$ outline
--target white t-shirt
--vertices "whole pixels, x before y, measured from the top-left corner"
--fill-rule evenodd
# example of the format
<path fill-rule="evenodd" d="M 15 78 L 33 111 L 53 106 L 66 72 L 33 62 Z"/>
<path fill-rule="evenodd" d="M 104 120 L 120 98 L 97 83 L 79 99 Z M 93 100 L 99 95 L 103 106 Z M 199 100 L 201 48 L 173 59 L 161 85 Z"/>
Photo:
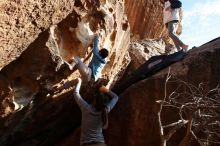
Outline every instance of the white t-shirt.
<path fill-rule="evenodd" d="M 164 11 L 163 9 L 164 17 L 164 24 L 168 23 L 168 22 L 176 20 L 179 21 L 180 19 L 180 8 L 175 9 L 171 9 L 171 11 L 168 10 L 167 12 L 166 9 L 167 8 L 171 6 L 171 3 L 168 1 L 166 1 L 164 5 Z"/>

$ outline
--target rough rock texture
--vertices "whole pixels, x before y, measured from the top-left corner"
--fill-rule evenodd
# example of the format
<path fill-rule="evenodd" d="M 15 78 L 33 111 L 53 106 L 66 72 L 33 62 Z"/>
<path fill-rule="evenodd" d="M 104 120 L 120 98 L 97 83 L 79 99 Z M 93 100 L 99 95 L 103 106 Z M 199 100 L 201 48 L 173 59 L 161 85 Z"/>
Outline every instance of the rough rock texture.
<path fill-rule="evenodd" d="M 100 48 L 104 47 L 109 50 L 109 60 L 104 69 L 103 73 L 109 85 L 113 82 L 115 77 L 121 70 L 125 69 L 129 61 L 127 50 L 129 46 L 130 36 L 130 28 L 127 20 L 124 14 L 124 2 L 120 0 L 99 1 L 99 0 L 90 1 L 86 0 L 77 0 L 71 2 L 71 13 L 66 16 L 60 16 L 61 22 L 57 23 L 48 20 L 53 18 L 54 13 L 50 13 L 46 16 L 42 15 L 42 19 L 48 19 L 42 27 L 45 28 L 40 30 L 27 39 L 31 40 L 20 41 L 28 48 L 23 47 L 22 54 L 14 52 L 19 57 L 3 68 L 0 73 L 0 124 L 0 141 L 1 145 L 54 145 L 71 133 L 80 125 L 80 112 L 72 98 L 72 92 L 64 92 L 54 95 L 52 90 L 53 86 L 62 84 L 62 81 L 71 80 L 79 76 L 79 73 L 75 71 L 75 68 L 71 70 L 68 62 L 73 58 L 77 56 L 81 57 L 86 64 L 91 59 L 92 45 L 96 32 L 100 37 Z M 86 85 L 82 87 L 82 93 L 88 97 L 88 101 L 97 87 Z M 48 7 L 55 6 L 47 1 Z M 1 65 L 5 65 L 9 62 L 11 58 L 7 58 L 8 62 Z M 21 7 L 21 11 L 26 8 Z M 18 47 L 13 50 L 19 49 L 19 45 Z M 35 4 L 34 0 L 31 4 Z M 39 28 L 37 26 L 34 30 Z M 9 36 L 3 36 L 6 38 Z"/>
<path fill-rule="evenodd" d="M 127 50 L 129 46 L 130 34 L 130 28 L 127 20 L 124 14 L 124 1 L 120 0 L 76 0 L 66 7 L 67 2 L 62 3 L 61 10 L 65 9 L 62 16 L 56 16 L 53 21 L 53 16 L 57 12 L 40 15 L 39 19 L 47 19 L 39 22 L 33 29 L 29 28 L 30 32 L 35 32 L 30 37 L 24 36 L 18 44 L 14 37 L 10 45 L 19 45 L 10 49 L 6 48 L 8 52 L 15 49 L 14 56 L 20 56 L 15 60 L 12 56 L 5 54 L 7 58 L 0 73 L 0 144 L 3 146 L 33 146 L 38 145 L 45 146 L 58 145 L 56 146 L 79 145 L 79 130 L 81 115 L 80 111 L 73 99 L 71 89 L 54 95 L 51 90 L 54 85 L 60 85 L 62 80 L 70 80 L 79 76 L 78 72 L 71 70 L 68 63 L 71 59 L 79 55 L 87 64 L 91 58 L 90 55 L 92 42 L 96 33 L 100 34 L 100 45 L 107 48 L 110 52 L 109 61 L 103 72 L 106 77 L 108 85 L 111 86 L 127 66 L 130 58 Z M 106 134 L 108 145 L 114 146 L 123 145 L 142 146 L 149 145 L 158 145 L 159 141 L 157 130 L 155 111 L 155 100 L 163 97 L 164 80 L 167 73 L 167 68 L 151 78 L 140 82 L 132 86 L 123 94 L 119 103 L 110 115 L 109 129 Z M 171 66 L 172 72 L 176 76 L 196 84 L 206 80 L 212 88 L 219 83 L 219 76 L 220 68 L 216 65 L 219 61 L 219 54 L 220 43 L 219 39 L 199 48 L 191 51 L 184 61 L 175 64 Z M 83 85 L 81 92 L 82 96 L 89 102 L 99 84 L 95 85 Z M 135 5 L 137 4 L 147 6 L 145 16 L 156 8 L 157 2 L 136 1 Z M 149 48 L 159 48 L 152 41 L 144 41 L 151 44 L 141 44 L 140 52 L 154 51 L 161 54 L 161 50 L 156 51 Z M 57 4 L 52 4 L 47 1 L 44 6 L 39 2 L 40 7 L 36 7 L 36 11 L 45 12 L 52 6 L 58 6 L 60 1 L 52 1 Z M 154 37 L 159 36 L 161 31 L 150 27 L 151 20 L 146 25 L 149 30 L 149 37 Z M 169 141 L 170 146 L 176 146 L 181 138 L 182 134 L 180 134 Z M 170 116 L 174 112 L 165 112 L 167 117 L 164 122 L 169 122 L 169 120 L 175 120 L 176 116 Z M 18 3 L 29 5 L 35 5 L 35 1 L 15 1 Z M 28 24 L 29 17 L 24 15 L 24 22 L 19 20 L 23 25 Z M 173 84 L 168 86 L 170 92 L 177 85 Z M 27 8 L 22 5 L 18 5 L 22 11 Z M 19 33 L 18 37 L 27 32 L 23 31 Z M 8 3 L 13 6 L 16 4 L 10 1 Z M 13 26 L 11 24 L 2 26 L 4 27 Z M 135 54 L 134 52 L 132 58 L 136 58 Z M 19 14 L 16 8 L 15 14 Z M 21 48 L 19 53 L 15 52 Z M 156 32 L 151 33 L 151 29 Z M 3 32 L 9 34 L 7 30 Z M 9 35 L 4 35 L 5 39 Z M 34 17 L 33 20 L 39 20 Z M 8 4 L 4 1 L 4 5 Z M 6 46 L 10 42 L 6 42 Z M 41 10 L 41 7 L 46 9 Z M 199 73 L 208 71 L 202 74 Z"/>
<path fill-rule="evenodd" d="M 1 93 L 0 103 L 1 114 L 10 113 L 11 110 L 16 109 L 14 106 L 11 106 L 12 100 L 23 106 L 27 105 L 37 93 L 44 89 L 51 90 L 53 85 L 68 77 L 73 72 L 72 79 L 79 75 L 73 70 L 71 71 L 68 66 L 68 61 L 76 56 L 82 57 L 86 63 L 91 59 L 90 55 L 92 51 L 91 46 L 96 33 L 98 33 L 100 37 L 100 47 L 104 47 L 108 49 L 110 53 L 108 62 L 103 72 L 106 78 L 111 79 L 109 83 L 113 82 L 114 77 L 124 68 L 127 66 L 128 62 L 124 56 L 126 56 L 130 38 L 129 34 L 129 25 L 124 14 L 124 5 L 123 1 L 76 1 L 71 13 L 57 25 L 53 25 L 48 29 L 40 33 L 38 37 L 33 41 L 21 55 L 20 57 L 1 70 L 1 77 L 5 79 L 0 81 Z M 45 18 L 54 16 L 54 14 L 49 13 Z M 44 25 L 42 24 L 45 28 L 49 26 L 49 22 Z M 27 46 L 29 41 L 24 41 Z M 51 5 L 51 2 L 46 4 Z"/>
<path fill-rule="evenodd" d="M 136 69 L 142 64 L 146 62 L 150 57 L 158 55 L 165 54 L 166 52 L 165 48 L 165 44 L 162 39 L 153 40 L 149 40 L 145 39 L 145 40 L 136 41 L 131 43 L 130 46 L 129 50 L 129 54 L 131 58 L 131 63 L 133 63 L 134 69 Z"/>
<path fill-rule="evenodd" d="M 55 0 L 57 1 L 51 0 L 44 1 L 38 0 L 1 0 L 0 3 L 0 43 L 0 69 L 14 60 L 36 39 L 41 32 L 46 30 L 51 24 L 56 24 L 64 18 L 70 13 L 72 12 L 74 4 L 74 0 Z"/>
<path fill-rule="evenodd" d="M 153 0 L 126 0 L 125 3 L 126 12 L 128 16 L 128 18 L 131 28 L 131 36 L 132 38 L 141 39 L 146 39 L 144 38 L 151 39 L 155 39 L 162 38 L 165 42 L 168 48 L 172 49 L 174 45 L 173 41 L 171 39 L 168 34 L 168 32 L 164 24 L 163 23 L 163 0 L 157 0 L 159 1 Z M 177 33 L 179 36 L 182 32 L 182 27 L 183 11 L 181 11 L 180 16 L 180 22 L 177 29 Z"/>
<path fill-rule="evenodd" d="M 165 54 L 165 44 L 161 39 L 155 40 L 149 40 L 145 39 L 147 40 L 142 40 L 138 42 L 132 42 L 130 46 L 129 53 L 130 56 L 132 60 L 137 61 L 136 68 L 140 67 L 138 66 L 140 65 L 147 61 L 150 57 L 158 55 Z"/>
<path fill-rule="evenodd" d="M 132 146 L 159 146 L 160 142 L 157 113 L 158 105 L 155 101 L 164 98 L 165 83 L 166 77 L 168 73 L 168 67 L 153 76 L 138 83 L 128 88 L 120 97 L 119 102 L 113 110 L 109 115 L 109 129 L 105 133 L 107 140 L 107 144 L 111 146 L 125 145 Z M 206 82 L 210 89 L 214 88 L 218 85 L 220 81 L 220 77 L 218 75 L 220 72 L 220 68 L 217 64 L 219 60 L 220 52 L 220 38 L 199 48 L 191 50 L 184 60 L 176 63 L 170 66 L 171 74 L 177 78 L 193 84 L 196 86 L 202 82 Z M 175 121 L 179 120 L 178 111 L 171 109 L 166 109 L 162 114 L 162 121 L 165 125 Z M 79 145 L 79 141 L 80 129 L 78 129 L 60 143 L 56 146 L 64 146 Z M 167 145 L 172 146 L 176 146 L 180 143 L 186 131 L 185 127 L 176 131 L 178 132 L 168 141 Z M 167 86 L 167 93 L 168 95 L 175 90 L 178 86 L 178 82 L 170 82 Z M 190 146 L 200 146 L 193 138 Z M 204 69 L 206 71 L 204 74 Z"/>
<path fill-rule="evenodd" d="M 110 122 L 108 134 L 108 144 L 112 146 L 122 145 L 135 146 L 151 146 L 155 145 L 156 146 L 160 145 L 160 139 L 158 129 L 158 121 L 156 111 L 158 105 L 157 105 L 155 101 L 164 97 L 164 86 L 167 74 L 169 69 L 166 68 L 153 76 L 129 87 L 121 96 L 121 98 L 117 106 L 110 115 Z M 220 56 L 220 38 L 214 41 L 195 49 L 190 50 L 184 60 L 176 63 L 170 66 L 171 74 L 177 78 L 197 86 L 201 83 L 206 83 L 209 89 L 215 88 L 220 82 L 220 67 L 218 64 Z M 178 113 L 175 113 L 175 110 L 164 112 L 162 116 L 163 123 L 168 123 L 172 121 L 176 121 Z M 179 133 L 176 136 L 172 137 L 170 141 L 168 141 L 168 145 L 173 146 L 177 146 L 182 138 L 185 131 L 184 129 L 176 131 Z M 168 95 L 175 90 L 178 86 L 177 82 L 173 82 L 168 84 L 167 89 Z"/>
<path fill-rule="evenodd" d="M 135 37 L 141 39 L 146 38 L 151 38 L 149 39 L 161 37 L 160 36 L 163 34 L 164 29 L 163 20 L 163 5 L 161 1 L 149 0 L 126 0 L 125 2 L 126 14 L 127 12 L 129 22 L 131 27 L 131 31 Z"/>
<path fill-rule="evenodd" d="M 176 49 L 170 50 L 168 50 L 167 47 L 162 39 L 146 39 L 142 40 L 136 40 L 131 42 L 129 50 L 129 55 L 131 59 L 130 59 L 131 61 L 126 69 L 122 74 L 120 80 L 117 81 L 120 82 L 128 78 L 131 73 L 137 69 L 140 65 L 144 64 L 147 60 L 153 56 L 155 56 L 165 54 L 169 54 L 174 52 L 175 50 Z"/>

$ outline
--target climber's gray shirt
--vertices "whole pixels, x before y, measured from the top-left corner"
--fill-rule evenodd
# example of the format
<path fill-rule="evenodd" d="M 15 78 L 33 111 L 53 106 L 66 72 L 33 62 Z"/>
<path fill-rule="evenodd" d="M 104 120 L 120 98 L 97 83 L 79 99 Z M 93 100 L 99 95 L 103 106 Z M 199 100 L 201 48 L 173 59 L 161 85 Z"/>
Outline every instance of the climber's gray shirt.
<path fill-rule="evenodd" d="M 74 97 L 82 112 L 82 118 L 81 129 L 80 144 L 82 145 L 86 143 L 95 142 L 105 143 L 104 142 L 104 137 L 102 133 L 103 123 L 102 124 L 101 112 L 97 112 L 95 108 L 91 105 L 86 102 L 80 95 L 79 92 L 79 88 L 76 87 L 74 94 Z M 112 98 L 107 107 L 108 108 L 108 112 L 110 112 L 113 107 L 114 107 L 118 100 L 118 96 L 114 93 L 111 91 L 110 90 L 109 94 Z"/>

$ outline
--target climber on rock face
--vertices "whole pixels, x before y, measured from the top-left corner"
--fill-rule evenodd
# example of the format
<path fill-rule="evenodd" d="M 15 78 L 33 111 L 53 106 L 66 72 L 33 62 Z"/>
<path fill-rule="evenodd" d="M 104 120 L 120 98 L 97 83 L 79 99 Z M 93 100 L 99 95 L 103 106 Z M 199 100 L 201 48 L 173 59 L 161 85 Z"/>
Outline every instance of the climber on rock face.
<path fill-rule="evenodd" d="M 72 67 L 76 66 L 80 73 L 83 79 L 83 80 L 88 81 L 92 80 L 96 81 L 101 77 L 102 71 L 106 63 L 106 62 L 105 58 L 107 57 L 109 52 L 108 51 L 107 49 L 103 48 L 100 51 L 98 47 L 99 41 L 99 39 L 98 34 L 95 38 L 93 45 L 93 57 L 91 61 L 88 66 L 83 63 L 79 57 L 75 57 L 72 61 L 71 66 L 72 64 Z"/>
<path fill-rule="evenodd" d="M 102 133 L 102 129 L 106 129 L 108 125 L 108 114 L 112 109 L 114 107 L 118 100 L 118 96 L 113 92 L 108 89 L 104 86 L 100 87 L 99 90 L 95 96 L 93 100 L 92 104 L 88 104 L 80 95 L 81 79 L 79 78 L 78 77 L 76 86 L 74 92 L 74 98 L 76 102 L 79 106 L 82 112 L 81 134 L 80 139 L 80 145 L 83 146 L 106 146 L 103 134 Z"/>
<path fill-rule="evenodd" d="M 100 36 L 96 35 L 93 44 L 93 56 L 91 61 L 88 66 L 82 62 L 80 58 L 78 57 L 76 57 L 68 62 L 70 65 L 71 69 L 75 68 L 78 69 L 82 77 L 83 81 L 87 82 L 92 81 L 96 82 L 101 76 L 102 75 L 102 71 L 106 63 L 106 60 L 105 60 L 108 56 L 109 53 L 107 49 L 103 48 L 100 51 L 98 46 L 99 44 L 99 37 Z M 75 80 L 71 80 L 73 81 L 67 81 L 60 86 L 61 87 L 57 86 L 53 87 L 52 91 L 55 93 L 58 93 L 65 89 L 68 89 L 74 85 L 75 85 Z"/>
<path fill-rule="evenodd" d="M 187 51 L 188 47 L 188 45 L 184 44 L 179 38 L 176 33 L 177 27 L 180 22 L 180 18 L 182 3 L 178 0 L 164 0 L 164 11 L 163 9 L 164 17 L 164 23 L 166 26 L 167 27 L 170 38 L 172 39 L 178 51 L 182 49 L 185 51 Z"/>

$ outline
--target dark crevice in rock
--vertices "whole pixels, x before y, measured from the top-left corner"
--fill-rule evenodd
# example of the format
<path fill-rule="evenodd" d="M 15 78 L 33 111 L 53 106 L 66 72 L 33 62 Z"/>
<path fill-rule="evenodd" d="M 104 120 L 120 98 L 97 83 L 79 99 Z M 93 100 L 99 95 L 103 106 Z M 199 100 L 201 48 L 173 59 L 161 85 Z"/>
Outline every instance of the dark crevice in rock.
<path fill-rule="evenodd" d="M 81 0 L 75 0 L 74 6 L 79 7 L 83 6 Z"/>
<path fill-rule="evenodd" d="M 129 25 L 128 26 L 128 21 L 127 23 L 123 23 L 122 26 L 122 30 L 126 31 L 127 30 Z"/>
<path fill-rule="evenodd" d="M 72 96 L 72 89 L 62 91 L 55 94 L 53 90 L 54 85 L 58 85 L 63 86 L 62 82 L 75 78 L 79 76 L 77 72 L 75 72 L 76 68 L 70 69 L 68 63 L 73 57 L 78 56 L 89 59 L 86 63 L 92 58 L 87 58 L 91 49 L 91 45 L 93 41 L 95 31 L 99 31 L 102 39 L 100 43 L 102 46 L 106 41 L 109 48 L 110 54 L 115 54 L 114 57 L 110 56 L 112 63 L 118 61 L 114 67 L 108 66 L 106 74 L 109 76 L 123 64 L 123 57 L 128 48 L 129 36 L 129 28 L 125 33 L 122 29 L 121 24 L 123 13 L 121 12 L 114 13 L 115 18 L 113 19 L 110 9 L 106 8 L 107 14 L 102 10 L 98 10 L 99 5 L 101 5 L 99 1 L 87 1 L 79 2 L 74 5 L 81 7 L 75 11 L 75 10 L 59 23 L 48 28 L 47 24 L 42 24 L 36 20 L 29 22 L 33 27 L 42 31 L 37 37 L 18 58 L 3 68 L 0 73 L 0 89 L 5 90 L 3 95 L 1 91 L 0 104 L 1 115 L 0 124 L 0 142 L 2 146 L 13 145 L 23 146 L 28 145 L 40 145 L 45 146 L 57 144 L 70 135 L 80 126 L 81 114 L 79 108 L 75 103 Z M 81 91 L 82 96 L 87 98 L 86 99 L 89 104 L 93 98 L 96 91 L 101 84 L 107 85 L 109 79 L 106 80 L 101 80 L 97 84 L 87 85 L 83 85 Z M 53 21 L 54 17 L 48 17 L 49 21 Z M 113 28 L 113 24 L 118 25 L 118 28 Z M 124 36 L 117 35 L 122 31 Z M 120 44 L 121 40 L 126 44 Z M 92 9 L 85 10 L 89 7 Z M 46 7 L 45 3 L 42 7 Z M 117 38 L 119 42 L 115 42 Z M 51 13 L 47 15 L 53 15 Z"/>

